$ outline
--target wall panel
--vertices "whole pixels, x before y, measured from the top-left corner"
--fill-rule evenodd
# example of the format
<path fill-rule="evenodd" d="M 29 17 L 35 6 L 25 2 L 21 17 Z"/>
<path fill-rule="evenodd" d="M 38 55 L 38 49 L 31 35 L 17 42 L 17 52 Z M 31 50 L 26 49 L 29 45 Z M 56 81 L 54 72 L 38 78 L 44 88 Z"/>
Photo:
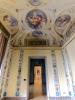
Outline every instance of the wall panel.
<path fill-rule="evenodd" d="M 71 94 L 73 96 L 75 96 L 75 38 L 74 38 L 62 49 L 65 51 L 65 55 L 63 56 L 66 56 L 68 64 L 68 68 L 71 82 L 70 81 L 72 89 Z"/>
<path fill-rule="evenodd" d="M 15 96 L 16 92 L 16 88 L 17 80 L 18 68 L 19 54 L 19 50 L 13 50 L 12 53 L 12 59 L 11 64 L 10 68 L 11 66 L 10 73 L 11 71 L 9 78 L 8 87 L 7 91 L 8 89 L 8 94 L 7 92 L 8 96 Z"/>
<path fill-rule="evenodd" d="M 23 48 L 24 52 L 23 51 L 23 56 L 22 61 L 23 59 L 21 66 L 21 73 L 20 78 L 21 76 L 19 91 L 19 96 L 20 96 L 28 97 L 29 91 L 29 57 L 36 58 L 44 57 L 46 61 L 46 76 L 47 84 L 46 82 L 47 86 L 46 85 L 47 89 L 47 95 L 48 97 L 53 96 L 57 96 L 57 95 L 56 94 L 55 88 L 54 77 L 53 65 L 52 56 L 52 52 L 50 51 L 54 50 L 55 52 L 56 60 L 56 64 L 58 73 L 58 77 L 59 81 L 60 89 L 61 94 L 59 95 L 58 96 L 64 96 L 67 95 L 67 89 L 65 77 L 63 64 L 63 60 L 62 55 L 61 48 L 42 48 L 44 49 L 37 48 L 39 49 L 35 48 L 36 49 L 30 48 Z M 14 48 L 12 52 L 11 64 L 10 68 L 11 66 L 10 71 L 11 72 L 10 75 L 8 85 L 8 96 L 16 96 L 17 87 L 17 83 L 18 79 L 17 80 L 19 65 L 20 55 L 20 51 L 22 48 L 20 49 L 16 48 L 18 49 Z"/>
<path fill-rule="evenodd" d="M 56 55 L 57 66 L 59 79 L 61 93 L 61 96 L 67 96 L 68 94 L 66 81 L 64 69 L 63 61 L 62 52 L 59 50 L 57 50 L 55 51 Z"/>

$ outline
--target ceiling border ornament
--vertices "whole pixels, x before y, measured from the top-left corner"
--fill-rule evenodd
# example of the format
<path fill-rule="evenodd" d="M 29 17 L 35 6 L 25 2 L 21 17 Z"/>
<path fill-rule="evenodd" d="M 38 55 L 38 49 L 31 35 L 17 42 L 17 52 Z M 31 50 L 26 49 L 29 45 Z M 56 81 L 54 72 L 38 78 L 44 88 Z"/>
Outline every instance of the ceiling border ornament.
<path fill-rule="evenodd" d="M 33 31 L 32 34 L 33 37 L 39 37 L 43 36 L 43 32 L 39 31 Z"/>
<path fill-rule="evenodd" d="M 31 5 L 35 6 L 39 6 L 42 2 L 41 0 L 28 0 Z"/>
<path fill-rule="evenodd" d="M 60 28 L 65 26 L 71 19 L 70 15 L 69 15 L 65 14 L 67 15 L 62 15 L 57 18 L 55 22 L 55 24 L 57 27 L 61 27 Z"/>
<path fill-rule="evenodd" d="M 19 30 L 18 23 L 17 19 L 8 11 L 5 9 L 0 9 L 0 20 L 1 22 L 4 26 L 10 33 L 12 35 L 16 34 L 18 31 Z"/>
<path fill-rule="evenodd" d="M 71 21 L 71 17 L 70 14 L 66 13 L 68 14 L 62 13 L 64 14 L 61 14 L 56 18 L 54 28 L 55 32 L 61 37 L 63 38 L 64 33 L 66 30 L 66 29 Z"/>
<path fill-rule="evenodd" d="M 75 19 L 73 20 L 72 21 L 65 35 L 64 36 L 65 41 L 68 41 L 66 40 L 70 39 L 71 36 L 74 35 L 75 31 Z"/>

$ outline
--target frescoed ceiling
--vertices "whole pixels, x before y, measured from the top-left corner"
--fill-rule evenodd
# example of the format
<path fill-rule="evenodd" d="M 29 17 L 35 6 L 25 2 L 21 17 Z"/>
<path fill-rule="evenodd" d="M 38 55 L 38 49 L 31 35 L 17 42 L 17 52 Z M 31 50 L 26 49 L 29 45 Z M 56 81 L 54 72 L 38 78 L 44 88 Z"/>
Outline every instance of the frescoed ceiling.
<path fill-rule="evenodd" d="M 29 39 L 38 39 L 36 38 L 48 40 L 50 45 L 58 44 L 56 45 L 61 46 L 67 37 L 71 36 L 71 32 L 73 34 L 75 31 L 75 0 L 0 0 L 0 21 L 9 32 L 12 38 L 11 42 L 13 43 L 11 44 L 16 46 L 20 44 L 18 43 L 22 44 L 23 47 L 24 45 L 26 40 Z"/>

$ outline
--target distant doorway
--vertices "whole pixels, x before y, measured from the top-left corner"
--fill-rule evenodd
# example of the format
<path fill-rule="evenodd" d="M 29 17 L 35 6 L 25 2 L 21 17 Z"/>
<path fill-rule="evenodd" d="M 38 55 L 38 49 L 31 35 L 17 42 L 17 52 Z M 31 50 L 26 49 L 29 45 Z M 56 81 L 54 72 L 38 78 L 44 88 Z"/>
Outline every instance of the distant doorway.
<path fill-rule="evenodd" d="M 30 99 L 33 98 L 44 95 L 46 95 L 46 71 L 45 68 L 46 70 L 45 65 L 45 59 L 39 59 L 41 58 L 38 59 L 34 58 L 30 58 L 30 69 L 29 82 L 29 97 Z"/>

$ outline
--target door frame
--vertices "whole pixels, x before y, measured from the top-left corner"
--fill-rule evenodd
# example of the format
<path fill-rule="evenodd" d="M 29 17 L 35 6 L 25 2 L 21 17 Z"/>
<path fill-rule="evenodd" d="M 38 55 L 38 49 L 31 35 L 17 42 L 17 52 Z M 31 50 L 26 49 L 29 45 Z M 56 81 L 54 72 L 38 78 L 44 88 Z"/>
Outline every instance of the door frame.
<path fill-rule="evenodd" d="M 27 97 L 29 98 L 29 83 L 30 71 L 30 59 L 44 59 L 45 61 L 45 69 L 46 81 L 46 96 L 48 96 L 49 89 L 48 82 L 48 72 L 47 61 L 47 57 L 45 56 L 28 56 L 28 87 L 27 85 L 28 90 L 27 95 L 28 93 Z"/>

